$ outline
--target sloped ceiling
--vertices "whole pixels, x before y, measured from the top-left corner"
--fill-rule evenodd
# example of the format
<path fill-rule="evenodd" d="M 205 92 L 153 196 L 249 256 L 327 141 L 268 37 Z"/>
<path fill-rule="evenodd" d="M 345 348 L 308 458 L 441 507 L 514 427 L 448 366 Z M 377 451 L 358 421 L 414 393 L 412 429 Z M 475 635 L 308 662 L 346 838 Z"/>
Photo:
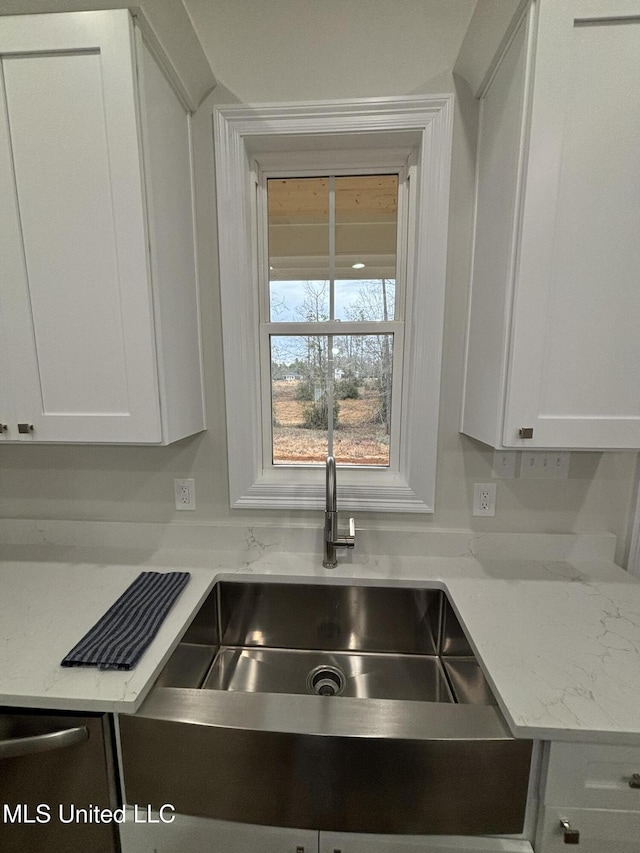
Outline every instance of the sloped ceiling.
<path fill-rule="evenodd" d="M 183 0 L 216 78 L 244 103 L 292 100 L 387 96 L 419 92 L 426 82 L 453 67 L 476 4 L 476 0 L 266 0 Z"/>

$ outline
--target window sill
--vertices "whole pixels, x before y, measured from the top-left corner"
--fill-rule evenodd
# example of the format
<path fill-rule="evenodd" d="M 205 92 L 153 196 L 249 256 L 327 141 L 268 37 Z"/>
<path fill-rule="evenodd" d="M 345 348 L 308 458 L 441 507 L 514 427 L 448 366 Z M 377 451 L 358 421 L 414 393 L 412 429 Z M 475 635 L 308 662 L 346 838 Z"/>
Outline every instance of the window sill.
<path fill-rule="evenodd" d="M 368 471 L 338 468 L 338 507 L 341 511 L 358 512 L 428 513 L 433 513 L 433 507 L 420 497 L 400 474 L 385 470 Z M 307 468 L 303 477 L 290 477 L 290 471 L 275 469 L 261 476 L 240 495 L 231 506 L 237 509 L 274 509 L 325 510 L 326 500 L 324 468 L 310 472 Z"/>

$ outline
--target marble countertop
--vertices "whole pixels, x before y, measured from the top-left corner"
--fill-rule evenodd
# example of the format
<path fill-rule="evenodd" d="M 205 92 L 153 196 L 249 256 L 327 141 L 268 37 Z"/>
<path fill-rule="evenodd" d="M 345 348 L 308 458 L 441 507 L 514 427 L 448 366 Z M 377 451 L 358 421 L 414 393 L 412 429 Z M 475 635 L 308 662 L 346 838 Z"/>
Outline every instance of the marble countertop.
<path fill-rule="evenodd" d="M 44 563 L 0 563 L 0 704 L 7 706 L 86 711 L 135 711 L 140 705 L 213 583 L 213 572 L 203 569 L 189 569 L 191 578 L 136 667 L 130 671 L 101 671 L 94 667 L 61 667 L 61 660 L 125 590 L 141 571 L 151 567 Z"/>
<path fill-rule="evenodd" d="M 157 567 L 148 562 L 143 565 L 13 561 L 0 562 L 0 703 L 11 706 L 135 712 L 215 580 L 232 572 L 236 576 L 295 579 L 304 582 L 435 586 L 446 590 L 471 641 L 510 728 L 516 737 L 640 745 L 640 582 L 606 559 L 521 558 L 491 555 L 381 557 L 350 555 L 333 570 L 324 570 L 317 554 L 291 554 L 259 547 L 250 562 L 217 553 L 214 568 L 202 568 L 202 553 L 176 552 L 173 567 L 190 569 L 193 577 L 137 667 L 131 672 L 104 672 L 91 668 L 62 668 L 59 661 L 141 571 Z M 170 556 L 157 561 L 167 569 Z"/>

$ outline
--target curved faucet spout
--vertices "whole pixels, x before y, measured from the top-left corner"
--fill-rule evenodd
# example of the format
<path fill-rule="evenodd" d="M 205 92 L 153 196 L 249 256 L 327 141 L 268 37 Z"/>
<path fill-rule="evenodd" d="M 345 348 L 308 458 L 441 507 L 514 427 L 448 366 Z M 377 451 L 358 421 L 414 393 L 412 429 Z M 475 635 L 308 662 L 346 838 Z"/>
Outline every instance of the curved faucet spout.
<path fill-rule="evenodd" d="M 326 462 L 326 512 L 337 512 L 336 482 L 336 473 L 335 458 L 332 456 L 328 456 Z"/>
<path fill-rule="evenodd" d="M 338 536 L 337 489 L 335 460 L 333 456 L 328 456 L 326 462 L 326 503 L 324 537 L 324 550 L 323 567 L 328 568 L 333 568 L 337 566 L 336 547 L 354 548 L 355 543 L 355 523 L 353 517 L 349 521 L 349 535 L 343 536 Z"/>

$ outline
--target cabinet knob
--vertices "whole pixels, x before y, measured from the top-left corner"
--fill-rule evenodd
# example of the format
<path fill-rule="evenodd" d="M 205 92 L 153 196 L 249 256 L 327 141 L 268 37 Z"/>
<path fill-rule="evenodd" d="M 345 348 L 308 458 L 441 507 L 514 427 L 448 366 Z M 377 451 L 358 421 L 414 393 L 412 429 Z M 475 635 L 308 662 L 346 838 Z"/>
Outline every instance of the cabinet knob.
<path fill-rule="evenodd" d="M 580 834 L 578 830 L 572 828 L 567 820 L 561 818 L 560 825 L 564 833 L 564 843 L 578 845 L 580 842 Z"/>
<path fill-rule="evenodd" d="M 629 787 L 636 789 L 640 789 L 640 773 L 633 773 L 631 778 L 629 781 Z"/>
<path fill-rule="evenodd" d="M 8 425 L 3 423 L 0 423 L 0 432 L 3 432 L 8 430 Z"/>
<path fill-rule="evenodd" d="M 519 429 L 518 434 L 521 439 L 533 439 L 533 428 L 529 427 L 523 427 Z"/>
<path fill-rule="evenodd" d="M 19 434 L 28 434 L 34 431 L 34 427 L 33 424 L 25 423 L 18 423 L 18 430 Z"/>

